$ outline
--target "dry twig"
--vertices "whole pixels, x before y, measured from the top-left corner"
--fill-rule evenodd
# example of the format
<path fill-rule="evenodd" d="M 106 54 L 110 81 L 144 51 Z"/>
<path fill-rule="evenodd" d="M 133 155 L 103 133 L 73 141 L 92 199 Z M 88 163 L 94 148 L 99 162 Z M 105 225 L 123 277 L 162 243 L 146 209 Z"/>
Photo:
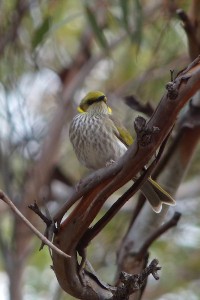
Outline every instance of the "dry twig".
<path fill-rule="evenodd" d="M 0 191 L 0 199 L 6 203 L 14 212 L 29 228 L 40 240 L 59 255 L 65 258 L 69 259 L 71 257 L 65 253 L 53 244 L 43 235 L 31 224 L 17 208 L 7 195 L 2 191 Z"/>

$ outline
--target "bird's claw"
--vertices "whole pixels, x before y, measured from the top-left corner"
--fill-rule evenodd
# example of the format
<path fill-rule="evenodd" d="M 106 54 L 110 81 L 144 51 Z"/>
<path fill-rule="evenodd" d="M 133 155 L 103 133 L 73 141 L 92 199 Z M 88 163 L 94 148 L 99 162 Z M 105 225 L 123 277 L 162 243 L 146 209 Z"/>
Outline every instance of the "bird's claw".
<path fill-rule="evenodd" d="M 110 159 L 107 163 L 106 161 L 106 167 L 108 167 L 113 164 L 115 163 L 115 161 L 111 159 L 111 161 Z"/>

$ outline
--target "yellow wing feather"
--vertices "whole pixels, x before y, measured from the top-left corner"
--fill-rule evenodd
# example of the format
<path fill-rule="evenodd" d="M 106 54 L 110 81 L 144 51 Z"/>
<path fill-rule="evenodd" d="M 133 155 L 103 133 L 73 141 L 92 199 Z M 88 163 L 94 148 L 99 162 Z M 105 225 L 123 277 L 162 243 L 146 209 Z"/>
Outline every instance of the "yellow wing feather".
<path fill-rule="evenodd" d="M 127 146 L 129 146 L 133 143 L 134 139 L 133 138 L 129 132 L 122 124 L 119 120 L 115 119 L 112 115 L 109 115 L 109 117 L 112 121 L 113 122 L 115 127 L 117 128 L 117 132 L 118 134 L 115 133 L 120 140 L 121 141 Z"/>

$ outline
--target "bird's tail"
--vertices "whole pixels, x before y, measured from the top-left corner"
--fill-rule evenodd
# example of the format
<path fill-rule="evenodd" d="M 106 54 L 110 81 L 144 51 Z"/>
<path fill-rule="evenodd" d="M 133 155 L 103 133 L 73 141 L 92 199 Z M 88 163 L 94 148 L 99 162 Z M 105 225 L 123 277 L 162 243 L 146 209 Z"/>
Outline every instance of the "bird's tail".
<path fill-rule="evenodd" d="M 149 177 L 147 181 L 142 185 L 141 190 L 144 195 L 148 200 L 153 210 L 157 213 L 159 213 L 162 209 L 162 203 L 173 206 L 176 204 L 175 200 L 156 182 L 150 177 Z"/>

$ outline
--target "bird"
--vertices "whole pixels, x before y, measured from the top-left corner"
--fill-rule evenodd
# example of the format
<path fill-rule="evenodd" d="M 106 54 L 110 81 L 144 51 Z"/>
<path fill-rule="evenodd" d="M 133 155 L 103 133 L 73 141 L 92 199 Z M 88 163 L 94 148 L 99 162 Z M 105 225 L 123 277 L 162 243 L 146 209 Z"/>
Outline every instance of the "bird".
<path fill-rule="evenodd" d="M 89 169 L 96 170 L 107 166 L 119 160 L 119 158 L 125 154 L 129 146 L 133 143 L 134 139 L 127 129 L 122 125 L 120 121 L 113 116 L 112 110 L 108 105 L 107 98 L 103 92 L 99 91 L 90 91 L 81 101 L 78 107 L 78 114 L 72 119 L 69 130 L 69 138 L 72 144 L 75 154 L 82 165 Z M 162 204 L 175 205 L 175 200 L 155 181 L 150 176 L 140 189 L 149 202 L 154 212 L 159 213 L 162 209 Z"/>

